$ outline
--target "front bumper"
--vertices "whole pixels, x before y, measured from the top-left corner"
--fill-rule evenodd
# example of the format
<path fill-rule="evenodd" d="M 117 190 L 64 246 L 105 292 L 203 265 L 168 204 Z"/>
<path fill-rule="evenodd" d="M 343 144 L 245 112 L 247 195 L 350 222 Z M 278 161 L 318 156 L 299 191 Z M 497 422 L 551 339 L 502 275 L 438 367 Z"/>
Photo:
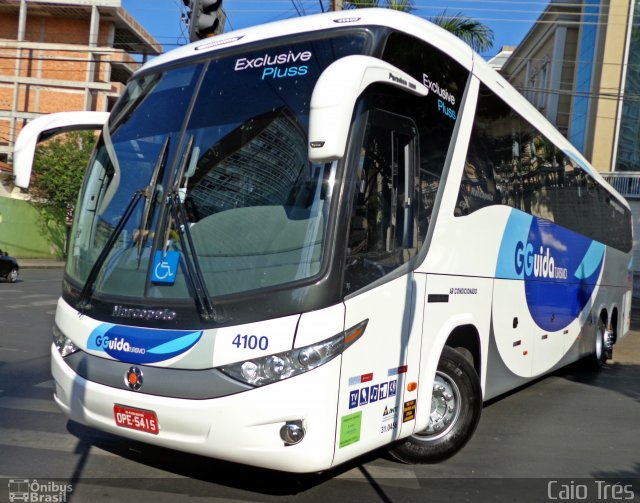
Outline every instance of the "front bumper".
<path fill-rule="evenodd" d="M 82 378 L 71 369 L 52 344 L 52 372 L 55 382 L 55 401 L 70 419 L 97 429 L 128 438 L 186 452 L 272 469 L 301 473 L 325 470 L 333 464 L 336 431 L 335 415 L 339 385 L 340 356 L 322 366 L 304 374 L 270 385 L 221 398 L 197 400 L 148 395 L 95 383 Z M 114 417 L 114 403 L 156 412 L 160 430 L 157 435 L 117 426 Z M 306 431 L 305 438 L 298 444 L 286 447 L 280 436 L 280 430 L 287 421 L 301 421 Z"/>

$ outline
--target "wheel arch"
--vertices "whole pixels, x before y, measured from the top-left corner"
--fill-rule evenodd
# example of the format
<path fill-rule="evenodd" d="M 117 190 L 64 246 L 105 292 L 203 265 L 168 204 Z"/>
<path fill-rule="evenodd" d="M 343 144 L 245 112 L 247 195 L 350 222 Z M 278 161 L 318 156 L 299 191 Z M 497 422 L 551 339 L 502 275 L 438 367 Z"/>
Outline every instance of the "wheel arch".
<path fill-rule="evenodd" d="M 483 340 L 481 332 L 478 328 L 478 321 L 469 313 L 457 313 L 442 324 L 428 344 L 423 344 L 420 374 L 420 383 L 418 393 L 418 403 L 425 404 L 431 404 L 431 388 L 440 358 L 446 347 L 456 350 L 465 356 L 477 373 L 483 396 L 484 394 L 484 380 L 482 372 L 487 353 L 483 351 Z M 418 431 L 426 428 L 429 418 L 429 407 L 418 406 L 415 427 Z"/>
<path fill-rule="evenodd" d="M 439 356 L 438 373 L 433 383 L 433 393 L 430 416 L 433 422 L 430 429 L 422 428 L 414 430 L 412 435 L 402 439 L 391 448 L 390 455 L 405 463 L 432 463 L 446 459 L 454 455 L 465 446 L 477 427 L 482 409 L 482 390 L 479 377 L 472 361 L 472 351 L 476 351 L 474 340 L 479 345 L 479 337 L 474 337 L 475 327 L 471 326 L 456 327 L 450 334 Z"/>
<path fill-rule="evenodd" d="M 446 341 L 445 345 L 461 353 L 469 361 L 476 371 L 479 377 L 482 375 L 482 365 L 480 336 L 479 332 L 475 326 L 471 324 L 466 324 L 454 328 Z"/>
<path fill-rule="evenodd" d="M 603 306 L 599 309 L 598 314 L 598 321 L 602 322 L 604 325 L 606 329 L 607 326 L 609 321 L 609 317 L 607 307 Z"/>

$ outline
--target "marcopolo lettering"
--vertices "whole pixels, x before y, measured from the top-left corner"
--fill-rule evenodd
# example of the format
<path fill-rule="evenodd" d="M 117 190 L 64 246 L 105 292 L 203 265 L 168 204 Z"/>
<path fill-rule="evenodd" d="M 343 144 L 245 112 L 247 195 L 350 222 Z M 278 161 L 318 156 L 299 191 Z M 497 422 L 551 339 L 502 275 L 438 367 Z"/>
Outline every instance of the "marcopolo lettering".
<path fill-rule="evenodd" d="M 154 320 L 171 321 L 175 319 L 177 315 L 177 312 L 167 309 L 151 309 L 129 308 L 115 304 L 112 311 L 112 316 L 120 318 L 135 319 Z"/>
<path fill-rule="evenodd" d="M 416 85 L 399 76 L 394 75 L 393 73 L 389 72 L 388 77 L 389 81 L 396 83 L 414 90 L 416 89 Z"/>
<path fill-rule="evenodd" d="M 557 279 L 567 279 L 568 272 L 566 268 L 555 266 L 555 260 L 548 247 L 540 246 L 539 253 L 535 253 L 533 245 L 529 243 L 518 242 L 515 251 L 515 267 L 516 273 L 520 275 L 524 272 L 526 277 Z"/>
<path fill-rule="evenodd" d="M 232 37 L 225 39 L 217 40 L 201 45 L 194 48 L 195 51 L 199 51 L 232 43 L 238 41 L 244 37 L 244 35 L 240 36 Z"/>

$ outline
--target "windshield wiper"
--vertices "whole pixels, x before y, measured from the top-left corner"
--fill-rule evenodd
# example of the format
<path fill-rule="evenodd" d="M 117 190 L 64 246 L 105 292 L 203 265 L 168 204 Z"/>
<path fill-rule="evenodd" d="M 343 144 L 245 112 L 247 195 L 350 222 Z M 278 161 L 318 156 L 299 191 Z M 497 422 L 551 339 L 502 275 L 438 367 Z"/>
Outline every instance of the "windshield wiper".
<path fill-rule="evenodd" d="M 118 221 L 117 224 L 91 269 L 80 294 L 76 307 L 78 311 L 82 312 L 90 306 L 90 302 L 93 292 L 93 286 L 100 271 L 128 221 L 133 213 L 137 204 L 142 198 L 146 198 L 145 207 L 143 213 L 143 217 L 141 223 L 145 226 L 140 228 L 139 245 L 145 240 L 145 233 L 148 224 L 147 220 L 150 213 L 150 199 L 155 195 L 157 182 L 160 177 L 159 172 L 164 173 L 167 157 L 169 138 L 167 137 L 164 143 L 153 171 L 151 175 L 149 184 L 145 188 L 135 191 L 123 214 Z"/>
<path fill-rule="evenodd" d="M 144 197 L 146 198 L 145 205 L 143 210 L 139 227 L 138 252 L 138 264 L 140 263 L 143 247 L 148 238 L 151 222 L 156 205 L 159 199 L 161 199 L 163 190 L 162 183 L 166 166 L 170 141 L 170 137 L 167 137 L 164 143 L 151 176 L 151 180 L 145 190 Z"/>
<path fill-rule="evenodd" d="M 189 222 L 178 192 L 172 189 L 169 195 L 170 201 L 171 213 L 176 225 L 183 255 L 184 264 L 187 270 L 187 276 L 190 280 L 194 291 L 194 299 L 201 317 L 205 320 L 212 320 L 215 316 L 215 310 L 210 300 L 210 296 L 196 255 L 194 246 L 189 228 Z"/>
<path fill-rule="evenodd" d="M 90 299 L 93 292 L 93 286 L 98 274 L 126 224 L 134 210 L 138 202 L 145 194 L 145 190 L 142 189 L 135 192 L 123 214 L 110 236 L 93 266 L 81 291 L 76 307 L 78 311 L 82 312 L 90 306 Z"/>
<path fill-rule="evenodd" d="M 189 227 L 188 217 L 180 196 L 180 186 L 188 161 L 193 153 L 194 136 L 191 136 L 186 148 L 181 164 L 175 176 L 173 187 L 169 192 L 167 201 L 177 229 L 187 273 L 186 275 L 189 280 L 194 291 L 194 299 L 200 315 L 204 320 L 209 321 L 215 317 L 215 310 L 211 302 L 210 297 L 203 274 L 198 261 Z M 167 232 L 163 242 L 162 257 L 165 256 L 168 244 L 168 236 L 170 225 L 167 225 Z"/>

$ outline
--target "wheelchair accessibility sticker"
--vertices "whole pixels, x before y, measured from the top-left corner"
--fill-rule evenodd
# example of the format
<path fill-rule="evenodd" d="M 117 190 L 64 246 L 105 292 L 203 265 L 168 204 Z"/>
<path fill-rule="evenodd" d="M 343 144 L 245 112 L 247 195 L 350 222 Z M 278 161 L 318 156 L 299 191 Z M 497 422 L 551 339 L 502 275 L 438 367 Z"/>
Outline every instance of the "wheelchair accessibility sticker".
<path fill-rule="evenodd" d="M 176 251 L 167 251 L 163 259 L 161 251 L 156 251 L 153 267 L 152 278 L 152 282 L 157 283 L 174 284 L 178 268 L 180 253 Z"/>

